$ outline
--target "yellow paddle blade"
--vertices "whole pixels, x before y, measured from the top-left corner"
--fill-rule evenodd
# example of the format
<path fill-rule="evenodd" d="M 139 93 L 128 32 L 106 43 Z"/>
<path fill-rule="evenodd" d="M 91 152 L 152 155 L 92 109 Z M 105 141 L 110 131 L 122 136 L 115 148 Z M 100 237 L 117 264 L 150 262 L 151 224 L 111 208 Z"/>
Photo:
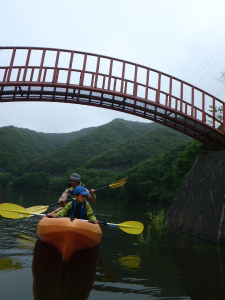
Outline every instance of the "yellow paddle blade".
<path fill-rule="evenodd" d="M 133 221 L 127 221 L 125 222 L 124 222 L 120 224 L 118 224 L 118 227 L 123 231 L 130 234 L 139 234 L 143 231 L 144 227 L 144 226 L 141 222 Z"/>
<path fill-rule="evenodd" d="M 126 182 L 127 178 L 124 178 L 120 180 L 109 185 L 110 188 L 117 188 L 123 186 Z"/>
<path fill-rule="evenodd" d="M 42 213 L 46 211 L 49 207 L 50 206 L 32 206 L 34 207 L 29 207 L 25 209 L 27 210 L 31 213 Z M 35 216 L 33 215 L 28 215 L 30 216 L 26 216 L 28 217 Z"/>
<path fill-rule="evenodd" d="M 3 217 L 8 218 L 17 219 L 24 218 L 31 214 L 29 211 L 22 207 L 18 205 L 9 203 L 2 203 L 4 204 L 0 204 L 0 213 Z"/>

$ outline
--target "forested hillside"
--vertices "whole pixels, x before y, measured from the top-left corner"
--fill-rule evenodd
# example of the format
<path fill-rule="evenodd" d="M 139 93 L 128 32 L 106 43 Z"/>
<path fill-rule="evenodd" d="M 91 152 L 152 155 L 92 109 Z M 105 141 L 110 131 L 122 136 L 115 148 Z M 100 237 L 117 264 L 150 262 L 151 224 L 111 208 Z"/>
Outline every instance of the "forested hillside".
<path fill-rule="evenodd" d="M 109 149 L 103 153 L 95 156 L 91 159 L 87 161 L 84 166 L 87 168 L 104 169 L 108 169 L 112 170 L 121 171 L 128 169 L 160 153 L 165 153 L 171 149 L 184 142 L 190 140 L 190 138 L 172 130 L 168 128 L 162 128 L 160 127 L 155 130 L 151 130 L 139 137 L 131 140 L 123 145 L 121 144 Z"/>
<path fill-rule="evenodd" d="M 163 128 L 159 125 L 153 127 L 156 129 L 146 130 L 152 126 L 145 126 L 145 131 L 141 123 L 142 130 L 139 129 L 139 124 L 134 127 L 132 122 L 129 123 L 122 120 L 117 120 L 99 127 L 93 131 L 69 143 L 57 150 L 47 155 L 44 155 L 38 158 L 30 160 L 27 164 L 24 164 L 24 171 L 31 172 L 45 171 L 55 175 L 60 176 L 66 172 L 70 168 L 76 169 L 82 166 L 86 168 L 103 169 L 107 169 L 120 171 L 127 169 L 148 158 L 158 153 L 164 153 L 179 144 L 189 139 L 185 136 L 168 128 Z"/>
<path fill-rule="evenodd" d="M 152 158 L 140 163 L 126 172 L 126 175 L 129 179 L 126 185 L 127 193 L 130 197 L 130 199 L 145 199 L 146 201 L 171 203 L 175 197 L 186 178 L 199 155 L 203 155 L 214 150 L 196 141 L 191 142 L 183 143 L 164 154 L 157 155 Z M 135 186 L 135 188 L 131 188 Z"/>
<path fill-rule="evenodd" d="M 71 172 L 76 172 L 80 174 L 82 180 L 88 188 L 98 188 L 109 184 L 124 177 L 128 177 L 125 188 L 117 189 L 118 197 L 128 197 L 132 200 L 143 199 L 143 201 L 160 201 L 171 202 L 186 177 L 198 155 L 212 151 L 205 146 L 192 140 L 187 136 L 156 123 L 145 123 L 125 121 L 121 119 L 117 119 L 102 126 L 85 129 L 78 132 L 62 134 L 46 134 L 24 129 L 9 127 L 0 128 L 0 140 L 1 144 L 0 157 L 0 183 L 4 186 L 10 186 L 18 188 L 38 189 L 56 191 L 64 190 Z M 109 189 L 98 192 L 103 196 L 110 196 L 111 191 Z"/>
<path fill-rule="evenodd" d="M 67 144 L 55 151 L 47 155 L 31 160 L 23 166 L 25 172 L 36 172 L 41 170 L 56 175 L 62 175 L 70 168 L 77 168 L 85 164 L 90 159 L 97 155 L 103 153 L 109 149 L 111 149 L 117 145 L 122 145 L 146 132 L 151 127 L 150 124 L 140 124 L 141 130 L 138 122 L 135 127 L 133 123 L 118 119 L 107 124 L 96 128 L 91 132 Z"/>
<path fill-rule="evenodd" d="M 79 131 L 70 133 L 58 134 L 53 134 L 39 133 L 31 130 L 18 128 L 11 126 L 0 128 L 0 169 L 6 171 L 16 174 L 24 163 L 30 160 L 44 155 L 52 152 L 73 140 L 82 136 L 94 130 L 95 128 L 91 128 L 83 129 Z"/>

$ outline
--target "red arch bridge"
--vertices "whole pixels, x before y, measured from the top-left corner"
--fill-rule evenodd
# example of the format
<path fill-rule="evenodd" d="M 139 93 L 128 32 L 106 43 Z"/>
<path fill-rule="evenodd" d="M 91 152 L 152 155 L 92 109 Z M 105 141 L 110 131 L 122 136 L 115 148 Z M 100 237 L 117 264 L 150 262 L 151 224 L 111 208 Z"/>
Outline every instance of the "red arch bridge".
<path fill-rule="evenodd" d="M 223 101 L 192 85 L 179 79 L 164 73 L 135 63 L 100 55 L 76 51 L 49 48 L 29 47 L 0 47 L 0 102 L 25 101 L 42 101 L 69 103 L 105 108 L 135 115 L 167 126 L 183 133 L 207 145 L 216 150 L 223 150 L 225 146 L 225 105 Z"/>

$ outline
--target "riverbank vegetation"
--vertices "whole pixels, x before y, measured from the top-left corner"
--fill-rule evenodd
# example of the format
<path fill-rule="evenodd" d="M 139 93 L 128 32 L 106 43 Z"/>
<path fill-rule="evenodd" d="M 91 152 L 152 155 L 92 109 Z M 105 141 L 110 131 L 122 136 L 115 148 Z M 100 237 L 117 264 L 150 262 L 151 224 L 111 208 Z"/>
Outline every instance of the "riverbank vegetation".
<path fill-rule="evenodd" d="M 98 191 L 103 196 L 110 197 L 112 192 L 120 197 L 128 198 L 132 201 L 171 203 L 185 180 L 195 161 L 198 156 L 213 151 L 206 146 L 191 139 L 187 136 L 156 123 L 143 123 L 127 121 L 117 119 L 105 125 L 86 129 L 76 132 L 61 134 L 51 134 L 39 133 L 26 129 L 16 128 L 11 126 L 0 128 L 0 182 L 3 187 L 11 186 L 15 188 L 21 188 L 38 190 L 63 191 L 67 185 L 69 176 L 74 172 L 79 173 L 87 188 L 99 188 L 110 184 L 126 176 L 127 181 L 124 187 L 115 190 L 109 189 Z"/>
<path fill-rule="evenodd" d="M 149 211 L 145 214 L 149 217 L 148 218 L 147 230 L 145 230 L 145 236 L 143 232 L 138 236 L 138 240 L 140 244 L 145 245 L 153 244 L 152 243 L 152 234 L 153 236 L 156 231 L 158 235 L 162 236 L 167 229 L 163 224 L 164 216 L 165 218 L 165 213 L 164 209 L 158 209 L 158 210 L 154 212 L 153 211 Z"/>

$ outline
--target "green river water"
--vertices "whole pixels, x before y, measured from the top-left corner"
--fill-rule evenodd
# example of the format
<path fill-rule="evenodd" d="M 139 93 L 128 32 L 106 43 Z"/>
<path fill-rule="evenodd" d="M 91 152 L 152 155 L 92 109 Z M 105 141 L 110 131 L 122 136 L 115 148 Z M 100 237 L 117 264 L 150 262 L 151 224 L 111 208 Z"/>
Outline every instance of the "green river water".
<path fill-rule="evenodd" d="M 149 219 L 146 212 L 164 208 L 160 207 L 150 207 L 145 201 L 138 199 L 132 204 L 128 201 L 121 200 L 117 198 L 105 199 L 101 198 L 99 192 L 96 203 L 92 206 L 98 220 L 114 223 L 120 223 L 133 220 L 142 222 L 145 226 L 142 238 L 126 233 L 117 228 L 111 228 L 107 226 L 102 226 L 103 233 L 101 243 L 97 248 L 79 252 L 73 255 L 68 263 L 63 263 L 60 255 L 56 249 L 38 240 L 36 233 L 37 222 L 41 219 L 37 216 L 17 220 L 0 218 L 0 300 L 7 300 L 62 300 L 79 299 L 99 300 L 103 299 L 112 300 L 140 300 L 167 299 L 220 300 L 225 299 L 225 248 L 170 230 L 149 227 Z M 36 191 L 14 190 L 4 190 L 5 202 L 18 204 L 24 207 L 39 205 L 48 205 L 57 201 L 59 194 Z M 112 195 L 117 193 L 112 190 Z"/>

